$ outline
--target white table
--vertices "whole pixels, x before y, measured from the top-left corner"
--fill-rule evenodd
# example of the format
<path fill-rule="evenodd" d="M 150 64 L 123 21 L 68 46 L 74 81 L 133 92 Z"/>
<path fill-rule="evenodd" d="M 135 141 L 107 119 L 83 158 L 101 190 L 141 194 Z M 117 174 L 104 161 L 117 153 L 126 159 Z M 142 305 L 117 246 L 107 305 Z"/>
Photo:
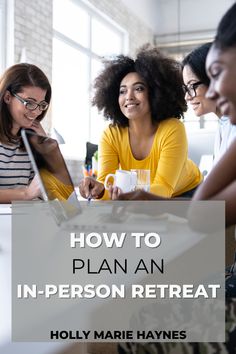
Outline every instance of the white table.
<path fill-rule="evenodd" d="M 56 343 L 12 343 L 11 340 L 11 205 L 0 205 L 0 312 L 1 316 L 0 325 L 0 354 L 51 354 L 60 352 L 64 348 L 68 346 L 68 344 Z"/>

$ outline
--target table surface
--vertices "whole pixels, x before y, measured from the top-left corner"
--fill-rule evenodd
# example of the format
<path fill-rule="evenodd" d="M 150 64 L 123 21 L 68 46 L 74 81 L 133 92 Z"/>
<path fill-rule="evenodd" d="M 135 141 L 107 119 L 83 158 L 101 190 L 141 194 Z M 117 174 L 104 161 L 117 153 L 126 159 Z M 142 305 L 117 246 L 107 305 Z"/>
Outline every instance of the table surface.
<path fill-rule="evenodd" d="M 0 311 L 1 315 L 0 328 L 0 354 L 11 354 L 51 354 L 61 352 L 62 349 L 67 347 L 69 344 L 59 343 L 12 343 L 11 340 L 11 205 L 7 204 L 5 205 L 1 204 L 0 207 Z"/>

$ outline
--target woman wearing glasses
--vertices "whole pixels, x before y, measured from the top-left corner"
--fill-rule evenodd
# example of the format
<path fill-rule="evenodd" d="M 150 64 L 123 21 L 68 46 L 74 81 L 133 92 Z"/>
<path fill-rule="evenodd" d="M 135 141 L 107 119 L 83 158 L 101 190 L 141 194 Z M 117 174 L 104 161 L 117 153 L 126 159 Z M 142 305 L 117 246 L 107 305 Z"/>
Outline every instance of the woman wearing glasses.
<path fill-rule="evenodd" d="M 215 113 L 219 119 L 219 127 L 216 134 L 214 150 L 214 164 L 217 162 L 228 148 L 236 135 L 236 127 L 231 124 L 229 118 L 222 115 L 219 109 L 216 105 L 216 102 L 205 96 L 210 83 L 210 80 L 205 70 L 206 58 L 212 43 L 207 43 L 192 51 L 192 52 L 185 57 L 182 63 L 185 97 L 187 102 L 191 105 L 197 117 L 210 113 Z"/>
<path fill-rule="evenodd" d="M 144 47 L 139 51 L 136 60 L 126 56 L 119 56 L 115 59 L 105 62 L 105 68 L 95 81 L 95 94 L 93 102 L 99 111 L 103 111 L 105 118 L 111 122 L 110 126 L 103 133 L 99 147 L 99 158 L 98 181 L 88 177 L 80 183 L 80 192 L 83 197 L 88 197 L 108 199 L 108 194 L 103 185 L 106 176 L 118 169 L 128 170 L 133 169 L 149 169 L 151 176 L 151 192 L 166 197 L 173 197 L 189 193 L 190 196 L 203 179 L 199 169 L 187 156 L 187 140 L 184 126 L 180 119 L 186 109 L 186 105 L 182 88 L 182 79 L 179 65 L 173 60 L 162 55 L 156 48 Z M 110 195 L 113 200 L 120 191 L 115 188 L 110 190 Z"/>
<path fill-rule="evenodd" d="M 0 203 L 8 203 L 14 200 L 30 200 L 39 196 L 40 192 L 32 170 L 30 160 L 22 144 L 20 133 L 21 128 L 29 128 L 40 134 L 46 135 L 40 123 L 47 111 L 51 97 L 51 86 L 45 74 L 37 67 L 31 64 L 22 63 L 14 65 L 5 71 L 0 80 Z"/>

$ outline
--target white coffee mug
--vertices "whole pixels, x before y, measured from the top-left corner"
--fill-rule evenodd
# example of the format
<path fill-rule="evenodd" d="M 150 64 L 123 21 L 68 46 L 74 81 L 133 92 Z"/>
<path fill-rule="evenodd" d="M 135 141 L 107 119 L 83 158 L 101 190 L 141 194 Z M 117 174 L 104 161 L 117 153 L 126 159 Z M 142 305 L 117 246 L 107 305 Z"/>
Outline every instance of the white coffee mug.
<path fill-rule="evenodd" d="M 107 191 L 109 189 L 109 185 L 107 184 L 109 179 L 113 178 L 113 186 L 115 186 L 121 189 L 122 192 L 125 193 L 129 192 L 135 189 L 135 185 L 133 176 L 134 176 L 132 172 L 131 171 L 121 170 L 116 170 L 116 173 L 114 174 L 108 174 L 105 179 L 104 186 Z"/>

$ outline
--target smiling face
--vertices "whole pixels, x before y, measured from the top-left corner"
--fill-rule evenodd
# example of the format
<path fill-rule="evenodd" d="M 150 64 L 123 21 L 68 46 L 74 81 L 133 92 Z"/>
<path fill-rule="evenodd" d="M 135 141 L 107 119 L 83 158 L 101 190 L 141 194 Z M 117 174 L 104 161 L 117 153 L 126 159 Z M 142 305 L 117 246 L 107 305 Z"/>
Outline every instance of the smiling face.
<path fill-rule="evenodd" d="M 125 76 L 122 80 L 120 84 L 119 99 L 119 105 L 122 112 L 128 119 L 136 120 L 137 119 L 151 119 L 151 115 L 148 94 L 148 89 L 146 83 L 137 72 L 131 72 Z"/>
<path fill-rule="evenodd" d="M 206 65 L 206 69 L 209 77 L 211 81 L 209 88 L 207 92 L 207 97 L 216 102 L 216 104 L 220 110 L 222 114 L 229 116 L 232 124 L 236 124 L 236 58 L 236 46 L 229 49 L 222 50 L 217 48 L 213 45 L 211 48 L 207 57 Z"/>
<path fill-rule="evenodd" d="M 200 84 L 195 88 L 196 96 L 192 97 L 188 92 L 185 94 L 185 98 L 188 104 L 190 104 L 194 111 L 196 115 L 197 116 L 201 116 L 205 114 L 213 112 L 216 113 L 216 105 L 213 101 L 208 98 L 205 97 L 208 87 L 204 84 Z M 183 80 L 185 85 L 189 87 L 194 84 L 200 81 L 199 79 L 194 73 L 189 65 L 185 65 L 183 69 Z"/>
<path fill-rule="evenodd" d="M 42 112 L 38 107 L 34 110 L 30 110 L 26 108 L 24 104 L 20 102 L 18 98 L 14 96 L 7 90 L 4 96 L 4 100 L 7 105 L 13 121 L 12 134 L 15 135 L 17 134 L 20 128 L 31 128 L 34 121 Z M 46 91 L 38 87 L 32 86 L 22 87 L 22 91 L 16 94 L 21 98 L 28 101 L 33 102 L 39 103 L 45 100 Z"/>

